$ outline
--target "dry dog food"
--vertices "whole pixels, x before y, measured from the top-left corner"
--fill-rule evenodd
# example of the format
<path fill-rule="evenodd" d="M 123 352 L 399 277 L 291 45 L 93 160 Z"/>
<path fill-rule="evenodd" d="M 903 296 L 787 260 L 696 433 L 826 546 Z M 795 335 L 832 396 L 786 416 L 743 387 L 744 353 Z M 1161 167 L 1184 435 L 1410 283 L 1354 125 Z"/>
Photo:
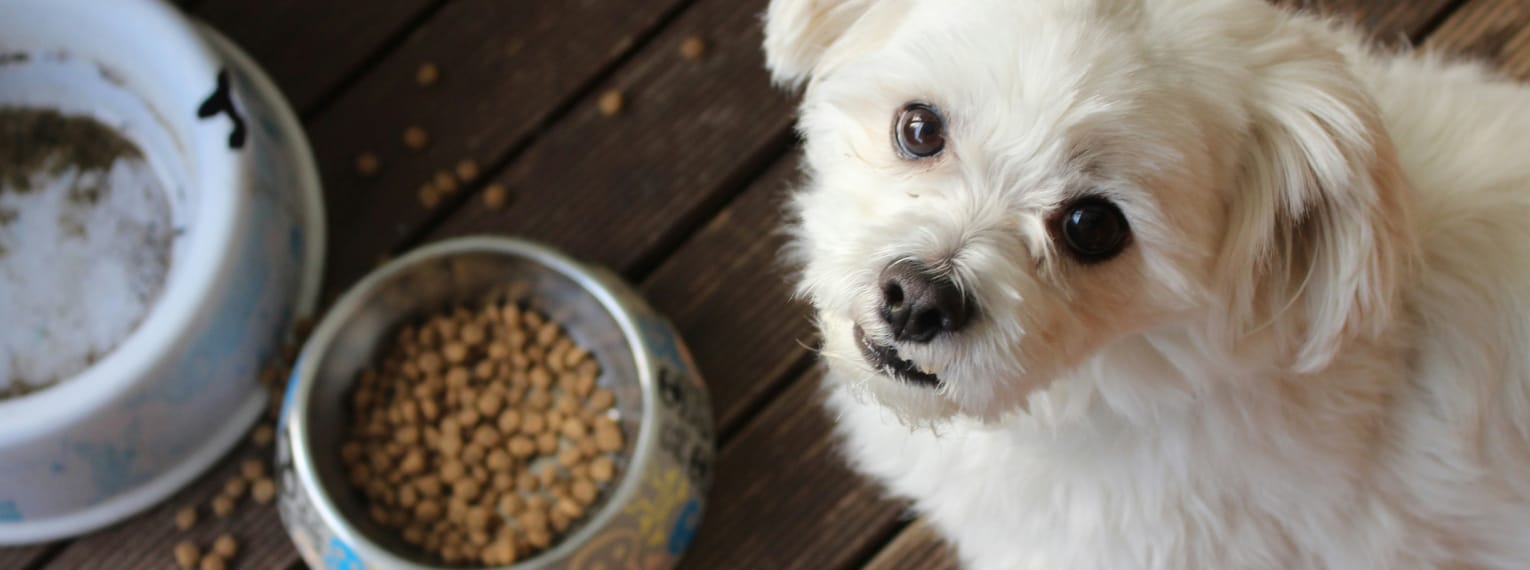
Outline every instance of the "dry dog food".
<path fill-rule="evenodd" d="M 422 150 L 429 146 L 430 140 L 429 134 L 423 128 L 416 126 L 411 126 L 406 129 L 403 135 L 403 141 L 408 148 L 415 150 Z"/>
<path fill-rule="evenodd" d="M 416 80 L 419 85 L 423 87 L 427 87 L 435 84 L 440 79 L 440 72 L 439 68 L 436 64 L 427 62 L 420 65 L 416 73 Z"/>
<path fill-rule="evenodd" d="M 486 207 L 492 210 L 499 210 L 504 208 L 508 202 L 508 191 L 504 185 L 497 184 L 491 184 L 484 189 L 483 200 Z"/>
<path fill-rule="evenodd" d="M 6 322 L 0 329 L 0 399 L 21 395 L 78 374 L 116 348 L 135 329 L 157 301 L 168 273 L 177 234 L 165 185 L 138 146 L 111 127 L 88 116 L 67 115 L 45 108 L 0 107 L 0 314 Z"/>
<path fill-rule="evenodd" d="M 355 168 L 360 175 L 369 177 L 377 174 L 381 167 L 381 162 L 377 155 L 369 152 L 358 155 L 355 161 Z"/>
<path fill-rule="evenodd" d="M 602 94 L 598 100 L 597 104 L 599 112 L 603 115 L 608 117 L 617 115 L 623 109 L 624 103 L 624 96 L 619 90 L 611 90 Z"/>
<path fill-rule="evenodd" d="M 546 549 L 581 519 L 613 482 L 625 437 L 616 418 L 614 394 L 597 386 L 599 363 L 544 315 L 512 303 L 488 303 L 479 307 L 457 309 L 404 328 L 383 352 L 379 365 L 360 373 L 350 401 L 352 421 L 340 454 L 351 484 L 365 497 L 371 521 L 400 533 L 403 540 L 449 564 L 508 564 Z"/>
<path fill-rule="evenodd" d="M 196 567 L 201 557 L 200 549 L 196 545 L 190 541 L 180 541 L 174 548 L 174 554 L 177 565 L 184 569 L 190 570 Z"/>
<path fill-rule="evenodd" d="M 697 36 L 689 36 L 683 40 L 680 45 L 679 52 L 684 59 L 691 61 L 696 61 L 701 59 L 705 55 L 706 45 L 703 39 Z"/>
<path fill-rule="evenodd" d="M 216 538 L 211 549 L 212 553 L 226 560 L 234 557 L 237 552 L 238 548 L 237 542 L 231 534 L 225 533 Z"/>
<path fill-rule="evenodd" d="M 455 165 L 455 171 L 458 178 L 463 184 L 469 184 L 476 180 L 479 175 L 479 168 L 477 162 L 471 159 L 462 159 Z"/>
<path fill-rule="evenodd" d="M 188 530 L 194 526 L 198 519 L 196 510 L 192 507 L 185 507 L 177 511 L 174 518 L 177 529 L 183 531 Z"/>

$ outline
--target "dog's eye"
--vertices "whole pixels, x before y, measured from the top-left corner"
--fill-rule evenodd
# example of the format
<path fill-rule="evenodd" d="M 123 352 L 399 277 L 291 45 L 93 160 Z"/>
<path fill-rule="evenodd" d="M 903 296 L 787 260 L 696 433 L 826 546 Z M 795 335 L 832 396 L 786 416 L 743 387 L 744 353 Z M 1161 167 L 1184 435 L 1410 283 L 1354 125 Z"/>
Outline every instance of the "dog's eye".
<path fill-rule="evenodd" d="M 918 103 L 913 103 L 906 106 L 899 112 L 894 125 L 894 136 L 898 153 L 907 158 L 925 158 L 933 156 L 941 152 L 945 145 L 943 118 L 930 106 Z"/>
<path fill-rule="evenodd" d="M 1110 201 L 1099 197 L 1088 197 L 1073 202 L 1065 208 L 1057 230 L 1070 253 L 1081 262 L 1090 263 L 1105 261 L 1119 254 L 1128 244 L 1131 232 L 1125 217 L 1117 206 Z"/>

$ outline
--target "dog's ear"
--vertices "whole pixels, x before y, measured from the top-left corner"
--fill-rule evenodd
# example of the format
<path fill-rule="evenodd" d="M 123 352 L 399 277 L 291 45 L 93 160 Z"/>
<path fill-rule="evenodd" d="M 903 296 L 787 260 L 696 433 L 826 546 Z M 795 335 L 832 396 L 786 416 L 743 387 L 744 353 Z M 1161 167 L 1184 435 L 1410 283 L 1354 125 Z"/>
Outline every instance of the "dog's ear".
<path fill-rule="evenodd" d="M 766 64 L 775 82 L 780 85 L 795 87 L 807 80 L 828 50 L 843 37 L 853 24 L 865 14 L 878 0 L 771 0 L 765 14 L 764 45 Z"/>
<path fill-rule="evenodd" d="M 1276 58 L 1258 69 L 1248 109 L 1252 116 L 1229 212 L 1227 236 L 1220 254 L 1223 291 L 1232 291 L 1228 338 L 1269 333 L 1292 344 L 1283 347 L 1294 372 L 1313 372 L 1325 367 L 1348 340 L 1380 335 L 1389 324 L 1398 294 L 1398 282 L 1413 258 L 1414 244 L 1410 231 L 1406 201 L 1409 190 L 1378 109 L 1338 52 L 1315 43 L 1278 45 Z"/>

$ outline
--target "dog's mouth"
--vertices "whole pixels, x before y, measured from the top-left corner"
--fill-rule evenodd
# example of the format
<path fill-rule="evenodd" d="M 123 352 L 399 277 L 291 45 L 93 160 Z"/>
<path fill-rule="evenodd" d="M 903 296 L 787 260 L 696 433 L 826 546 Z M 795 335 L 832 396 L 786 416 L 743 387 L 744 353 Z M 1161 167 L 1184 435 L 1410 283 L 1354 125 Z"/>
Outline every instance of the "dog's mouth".
<path fill-rule="evenodd" d="M 935 388 L 941 386 L 941 381 L 937 375 L 919 370 L 911 361 L 901 358 L 894 347 L 876 343 L 867 337 L 862 327 L 857 324 L 854 328 L 854 339 L 863 356 L 872 366 L 885 375 L 913 385 Z"/>

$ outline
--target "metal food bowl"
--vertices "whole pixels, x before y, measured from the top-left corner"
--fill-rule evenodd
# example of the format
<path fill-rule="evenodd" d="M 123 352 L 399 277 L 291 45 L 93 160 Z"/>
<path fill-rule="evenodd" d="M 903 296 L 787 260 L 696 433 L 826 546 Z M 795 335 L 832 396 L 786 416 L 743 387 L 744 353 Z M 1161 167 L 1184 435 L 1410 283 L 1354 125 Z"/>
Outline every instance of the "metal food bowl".
<path fill-rule="evenodd" d="M 445 567 L 367 517 L 362 496 L 349 485 L 338 451 L 350 419 L 346 400 L 358 372 L 371 364 L 399 326 L 457 304 L 476 302 L 513 285 L 527 289 L 526 304 L 563 324 L 569 336 L 596 356 L 602 367 L 598 383 L 615 394 L 621 427 L 629 435 L 619 459 L 619 477 L 589 512 L 548 549 L 507 568 L 672 568 L 694 537 L 711 475 L 714 437 L 709 399 L 695 366 L 673 328 L 614 274 L 576 261 L 540 245 L 508 238 L 474 237 L 433 244 L 383 266 L 342 297 L 315 330 L 300 355 L 284 400 L 276 456 L 281 489 L 278 505 L 284 523 L 307 564 L 315 568 L 379 568 L 420 569 Z"/>

